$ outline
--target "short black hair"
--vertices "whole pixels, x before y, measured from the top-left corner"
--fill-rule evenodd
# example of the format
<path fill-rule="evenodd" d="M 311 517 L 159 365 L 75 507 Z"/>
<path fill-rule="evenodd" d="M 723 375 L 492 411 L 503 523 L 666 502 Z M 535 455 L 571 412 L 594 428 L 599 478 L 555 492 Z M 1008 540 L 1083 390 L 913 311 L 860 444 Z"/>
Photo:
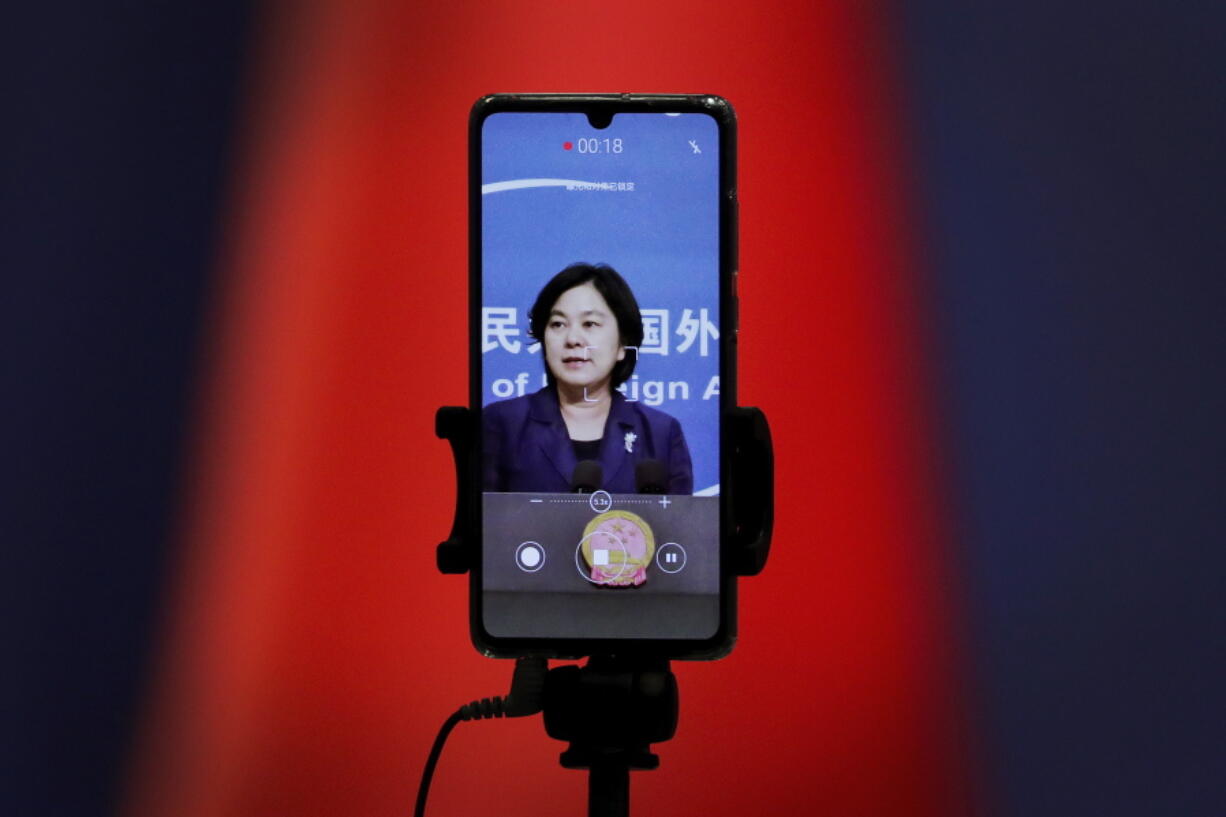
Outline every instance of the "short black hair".
<path fill-rule="evenodd" d="M 606 264 L 590 264 L 579 262 L 570 265 L 558 273 L 542 288 L 529 312 L 529 334 L 539 342 L 543 342 L 545 333 L 553 308 L 564 293 L 577 286 L 590 283 L 594 286 L 608 304 L 618 324 L 620 344 L 625 347 L 640 347 L 644 332 L 640 309 L 631 288 L 618 272 Z M 630 379 L 639 357 L 636 351 L 625 355 L 624 359 L 615 363 L 611 373 L 611 384 L 614 389 Z M 542 351 L 548 382 L 553 386 L 555 379 Z"/>

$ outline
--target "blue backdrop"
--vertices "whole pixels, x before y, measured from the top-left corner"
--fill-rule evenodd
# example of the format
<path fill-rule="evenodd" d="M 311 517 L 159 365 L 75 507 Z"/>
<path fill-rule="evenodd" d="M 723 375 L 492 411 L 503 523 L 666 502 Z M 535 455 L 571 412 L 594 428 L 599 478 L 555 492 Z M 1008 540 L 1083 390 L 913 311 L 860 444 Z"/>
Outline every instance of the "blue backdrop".
<path fill-rule="evenodd" d="M 719 371 L 718 127 L 707 114 L 618 114 L 607 129 L 593 129 L 583 114 L 497 113 L 484 120 L 482 168 L 483 242 L 482 405 L 537 390 L 544 385 L 544 369 L 538 348 L 528 334 L 528 312 L 540 289 L 561 269 L 577 261 L 609 264 L 627 279 L 643 311 L 645 335 L 634 377 L 622 387 L 626 396 L 666 411 L 680 420 L 692 453 L 695 492 L 718 491 Z"/>

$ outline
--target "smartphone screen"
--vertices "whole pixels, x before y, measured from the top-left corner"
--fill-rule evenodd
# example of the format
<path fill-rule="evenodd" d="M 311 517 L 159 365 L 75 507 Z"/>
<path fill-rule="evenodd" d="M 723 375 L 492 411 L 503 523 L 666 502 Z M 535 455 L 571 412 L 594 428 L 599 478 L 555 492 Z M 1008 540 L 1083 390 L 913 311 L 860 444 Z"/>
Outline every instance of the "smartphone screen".
<path fill-rule="evenodd" d="M 731 179 L 722 153 L 725 104 L 714 114 L 696 103 L 625 110 L 493 109 L 475 122 L 479 201 L 474 209 L 477 360 L 473 405 L 481 406 L 481 553 L 476 614 L 485 639 L 528 642 L 708 642 L 727 628 L 721 564 L 721 418 L 727 404 L 728 354 L 723 321 L 727 296 L 728 236 L 722 234 Z"/>

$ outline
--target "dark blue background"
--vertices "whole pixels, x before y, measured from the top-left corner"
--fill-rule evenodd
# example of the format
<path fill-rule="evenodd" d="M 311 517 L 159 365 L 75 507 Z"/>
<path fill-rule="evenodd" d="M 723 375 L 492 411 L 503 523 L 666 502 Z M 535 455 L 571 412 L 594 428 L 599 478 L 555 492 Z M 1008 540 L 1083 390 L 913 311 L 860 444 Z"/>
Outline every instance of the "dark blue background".
<path fill-rule="evenodd" d="M 987 813 L 995 815 L 1219 815 L 1226 801 L 1226 554 L 1226 482 L 1222 471 L 1226 452 L 1226 215 L 1222 147 L 1226 129 L 1226 16 L 1220 3 L 979 3 L 968 0 L 934 0 L 898 6 L 919 198 L 932 296 L 932 325 L 941 377 L 937 387 L 944 424 L 971 635 Z"/>
<path fill-rule="evenodd" d="M 117 800 L 142 694 L 150 684 L 151 645 L 167 567 L 203 328 L 227 187 L 251 11 L 244 3 L 162 4 L 144 2 L 24 4 L 6 10 L 0 36 L 0 162 L 0 393 L 2 397 L 0 511 L 3 643 L 0 814 L 106 814 Z"/>

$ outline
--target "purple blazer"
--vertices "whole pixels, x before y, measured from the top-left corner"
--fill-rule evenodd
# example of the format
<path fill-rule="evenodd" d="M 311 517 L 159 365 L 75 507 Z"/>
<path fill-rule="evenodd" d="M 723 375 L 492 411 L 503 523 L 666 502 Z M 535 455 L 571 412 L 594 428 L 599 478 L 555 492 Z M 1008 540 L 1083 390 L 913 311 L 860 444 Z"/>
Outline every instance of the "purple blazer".
<path fill-rule="evenodd" d="M 577 460 L 562 417 L 554 387 L 548 386 L 535 393 L 490 404 L 483 409 L 483 489 L 487 491 L 568 493 Z M 603 470 L 603 489 L 612 493 L 636 493 L 635 468 L 639 460 L 659 459 L 669 477 L 669 494 L 686 495 L 694 492 L 691 459 L 679 421 L 667 414 L 638 402 L 628 402 L 621 393 L 614 391 L 598 458 Z"/>

